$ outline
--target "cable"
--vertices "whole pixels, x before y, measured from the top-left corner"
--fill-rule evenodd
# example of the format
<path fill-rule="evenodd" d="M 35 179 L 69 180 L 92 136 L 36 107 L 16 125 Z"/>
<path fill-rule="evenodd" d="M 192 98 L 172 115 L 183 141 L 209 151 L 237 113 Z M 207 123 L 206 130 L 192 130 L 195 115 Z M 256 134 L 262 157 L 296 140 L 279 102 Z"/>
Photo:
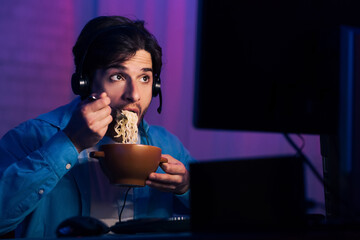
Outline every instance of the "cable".
<path fill-rule="evenodd" d="M 125 207 L 126 203 L 127 196 L 131 188 L 132 187 L 128 187 L 128 189 L 126 191 L 124 199 L 124 202 L 120 211 L 119 216 L 119 222 L 121 222 L 121 216 Z"/>
<path fill-rule="evenodd" d="M 323 177 L 321 175 L 312 164 L 308 158 L 303 154 L 301 149 L 298 147 L 287 133 L 285 133 L 283 134 L 285 138 L 289 143 L 296 151 L 297 155 L 298 155 L 304 160 L 305 164 L 307 164 L 310 169 L 318 180 L 320 181 L 324 188 L 325 184 Z"/>
<path fill-rule="evenodd" d="M 300 134 L 296 134 L 301 140 L 302 141 L 302 145 L 299 147 L 301 151 L 304 149 L 305 145 L 305 141 L 304 137 Z"/>
<path fill-rule="evenodd" d="M 329 189 L 329 191 L 333 192 L 335 197 L 339 198 L 339 203 L 344 207 L 346 212 L 345 212 L 351 220 L 357 220 L 358 222 L 358 216 L 360 216 L 360 212 L 359 209 L 349 209 L 348 202 L 341 196 L 337 193 L 333 191 L 331 186 L 329 186 L 327 182 L 325 182 L 323 178 L 312 164 L 308 158 L 304 155 L 299 147 L 295 144 L 287 133 L 283 133 L 284 136 L 289 143 L 296 151 L 297 155 L 299 155 L 307 165 L 308 165 L 315 176 L 321 183 L 324 188 L 325 189 Z"/>

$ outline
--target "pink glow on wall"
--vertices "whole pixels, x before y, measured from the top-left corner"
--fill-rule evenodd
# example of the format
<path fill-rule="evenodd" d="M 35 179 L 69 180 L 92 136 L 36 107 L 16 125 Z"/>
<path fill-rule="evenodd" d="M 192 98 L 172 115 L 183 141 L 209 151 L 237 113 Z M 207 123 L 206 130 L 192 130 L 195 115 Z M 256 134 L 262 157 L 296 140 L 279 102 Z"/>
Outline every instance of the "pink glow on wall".
<path fill-rule="evenodd" d="M 177 129 L 179 119 L 184 119 L 183 116 L 184 111 L 176 111 L 181 108 L 182 110 L 184 102 L 183 96 L 184 78 L 185 60 L 184 56 L 186 51 L 184 38 L 186 33 L 185 24 L 186 10 L 184 4 L 180 4 L 176 1 L 169 1 L 169 12 L 173 14 L 168 14 L 167 29 L 168 29 L 165 43 L 166 41 L 165 64 L 164 69 L 165 69 L 167 78 L 164 82 L 164 99 L 172 98 L 173 100 L 164 105 L 164 111 L 169 112 L 169 114 L 166 119 L 167 121 L 163 123 L 168 129 Z M 187 87 L 186 83 L 184 87 Z M 182 21 L 178 20 L 182 19 Z"/>
<path fill-rule="evenodd" d="M 69 101 L 71 95 L 69 78 L 73 69 L 71 51 L 74 38 L 73 34 L 74 20 L 73 7 L 70 1 L 59 1 L 55 2 L 43 1 L 7 1 L 1 3 L 0 14 L 0 30 L 1 34 L 0 43 L 0 110 L 1 114 L 0 137 L 9 129 L 27 119 L 32 118 L 53 108 Z"/>

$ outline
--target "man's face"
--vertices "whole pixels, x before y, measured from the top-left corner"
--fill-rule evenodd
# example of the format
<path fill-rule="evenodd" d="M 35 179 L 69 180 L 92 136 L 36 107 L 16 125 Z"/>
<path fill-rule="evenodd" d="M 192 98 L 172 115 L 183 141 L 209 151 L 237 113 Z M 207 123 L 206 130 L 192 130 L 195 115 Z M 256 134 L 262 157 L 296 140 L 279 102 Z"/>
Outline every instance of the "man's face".
<path fill-rule="evenodd" d="M 138 124 L 140 123 L 150 104 L 152 97 L 152 85 L 153 81 L 152 66 L 152 62 L 150 53 L 144 50 L 138 50 L 135 55 L 126 61 L 103 69 L 96 70 L 93 81 L 92 89 L 94 93 L 106 92 L 111 101 L 110 105 L 113 109 L 120 110 L 127 110 L 135 112 L 138 116 L 139 120 Z"/>

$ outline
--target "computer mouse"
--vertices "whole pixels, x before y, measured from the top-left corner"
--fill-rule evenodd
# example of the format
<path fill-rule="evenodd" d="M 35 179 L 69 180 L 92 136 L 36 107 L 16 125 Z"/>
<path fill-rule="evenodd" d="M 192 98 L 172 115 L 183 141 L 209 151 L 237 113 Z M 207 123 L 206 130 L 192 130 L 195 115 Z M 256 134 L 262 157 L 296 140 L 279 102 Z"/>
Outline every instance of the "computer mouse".
<path fill-rule="evenodd" d="M 95 218 L 87 216 L 77 216 L 64 220 L 57 228 L 56 233 L 57 237 L 76 237 L 93 236 L 97 236 L 102 235 L 107 233 L 111 230 L 110 229 L 106 224 L 99 220 Z"/>

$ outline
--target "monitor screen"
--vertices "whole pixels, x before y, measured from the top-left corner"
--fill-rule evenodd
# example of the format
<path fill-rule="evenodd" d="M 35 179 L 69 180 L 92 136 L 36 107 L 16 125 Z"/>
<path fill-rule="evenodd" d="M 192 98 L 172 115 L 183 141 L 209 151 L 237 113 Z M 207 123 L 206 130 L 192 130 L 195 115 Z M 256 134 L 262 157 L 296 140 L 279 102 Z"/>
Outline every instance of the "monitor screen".
<path fill-rule="evenodd" d="M 227 1 L 207 0 L 199 2 L 197 48 L 197 58 L 194 113 L 194 125 L 199 128 L 240 130 L 319 134 L 324 133 L 335 133 L 338 127 L 340 58 L 340 25 L 360 25 L 360 20 L 356 9 L 360 9 L 360 1 L 354 0 L 313 1 L 295 0 L 253 0 Z"/>

